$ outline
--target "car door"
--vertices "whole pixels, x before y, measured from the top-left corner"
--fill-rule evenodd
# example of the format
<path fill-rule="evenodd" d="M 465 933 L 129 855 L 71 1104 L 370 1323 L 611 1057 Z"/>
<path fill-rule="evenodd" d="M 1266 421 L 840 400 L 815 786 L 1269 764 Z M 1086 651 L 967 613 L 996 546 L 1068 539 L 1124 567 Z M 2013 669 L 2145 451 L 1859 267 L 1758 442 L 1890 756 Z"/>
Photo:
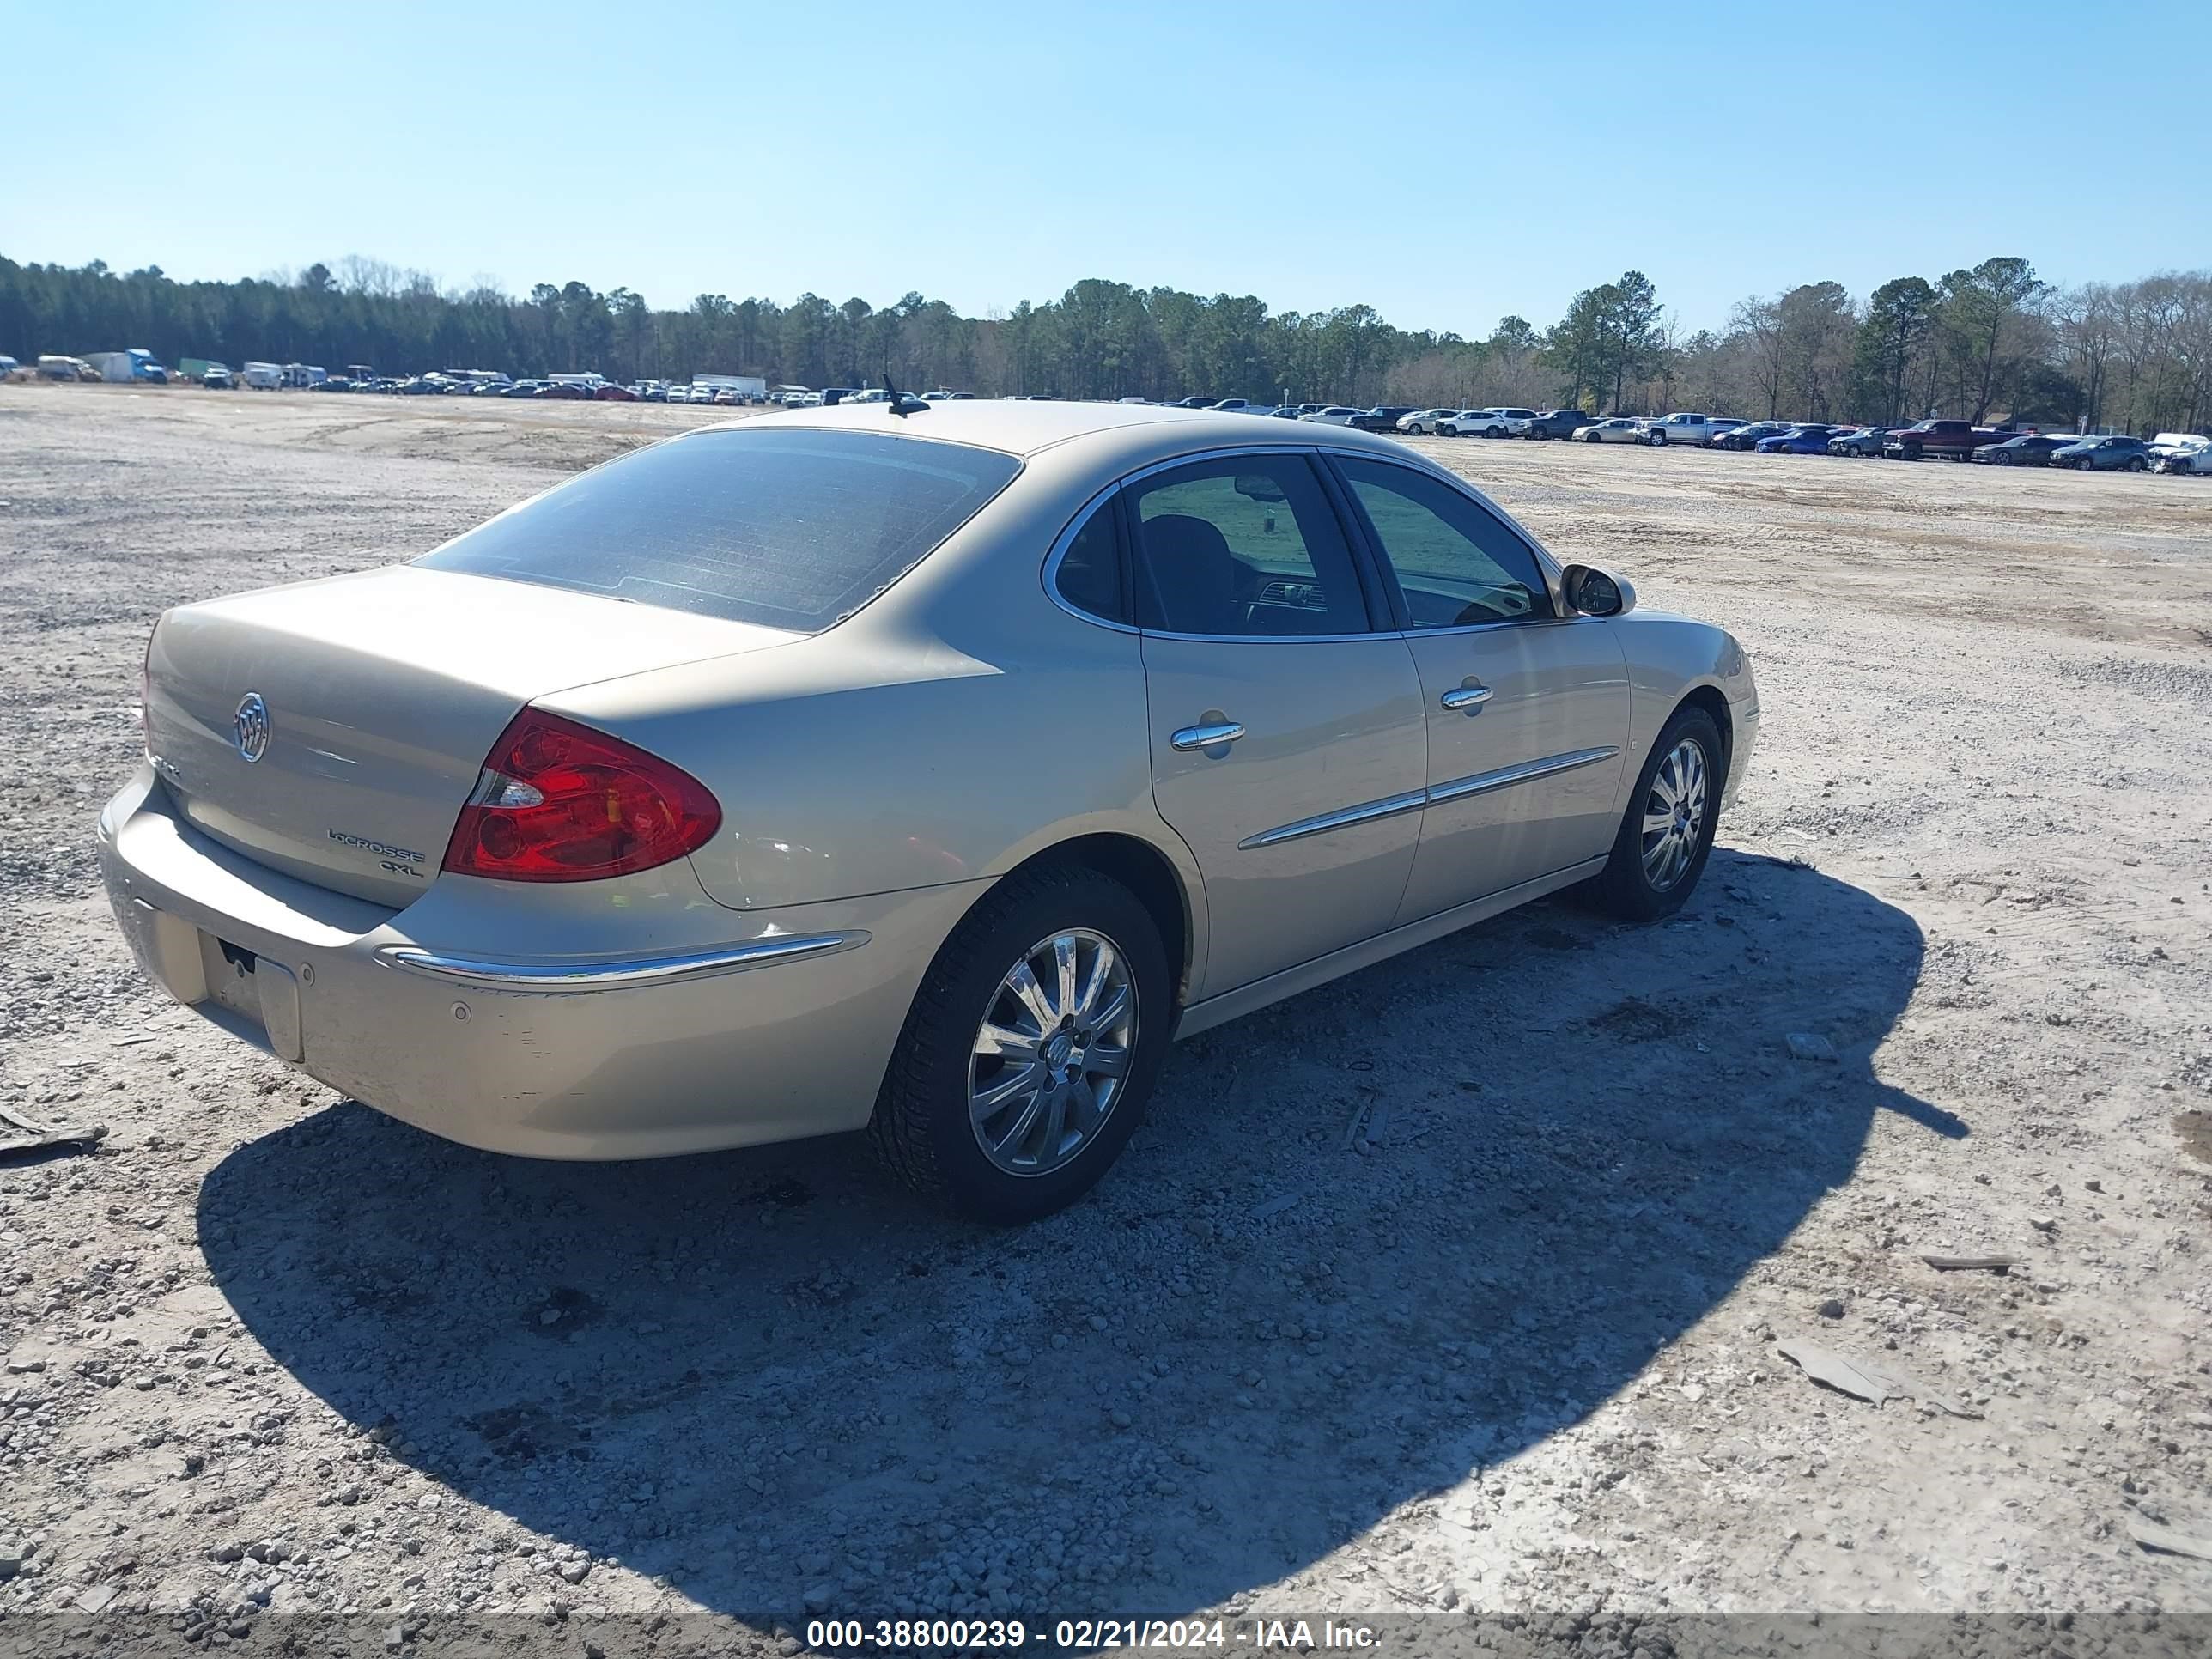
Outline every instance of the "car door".
<path fill-rule="evenodd" d="M 1310 452 L 1240 452 L 1139 474 L 1124 487 L 1122 503 L 1147 684 L 1155 802 L 1161 815 L 1189 846 L 1205 880 L 1210 942 L 1192 997 L 1213 997 L 1386 930 L 1396 913 L 1413 866 L 1427 773 L 1420 682 L 1409 649 L 1360 573 L 1341 519 Z"/>
<path fill-rule="evenodd" d="M 1631 712 L 1626 659 L 1611 623 L 1600 618 L 1558 616 L 1536 552 L 1514 529 L 1480 501 L 1433 474 L 1383 460 L 1340 454 L 1330 458 L 1370 545 L 1419 675 L 1427 732 L 1428 793 L 1414 867 L 1396 920 L 1402 924 L 1535 879 L 1605 853 L 1615 835 Z"/>

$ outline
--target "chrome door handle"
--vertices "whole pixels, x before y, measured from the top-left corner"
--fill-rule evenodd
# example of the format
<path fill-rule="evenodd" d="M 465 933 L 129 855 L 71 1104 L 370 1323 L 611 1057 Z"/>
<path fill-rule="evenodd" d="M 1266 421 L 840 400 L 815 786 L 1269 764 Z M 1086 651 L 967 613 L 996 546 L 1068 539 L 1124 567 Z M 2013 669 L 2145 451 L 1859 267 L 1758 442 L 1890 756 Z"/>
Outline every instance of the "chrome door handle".
<path fill-rule="evenodd" d="M 1448 711 L 1477 713 L 1493 696 L 1492 690 L 1484 685 L 1462 687 L 1445 692 L 1440 699 L 1441 706 Z"/>
<path fill-rule="evenodd" d="M 1176 750 L 1188 752 L 1200 750 L 1209 747 L 1233 743 L 1245 734 L 1245 729 L 1241 723 L 1224 721 L 1184 727 L 1171 734 L 1171 746 Z"/>

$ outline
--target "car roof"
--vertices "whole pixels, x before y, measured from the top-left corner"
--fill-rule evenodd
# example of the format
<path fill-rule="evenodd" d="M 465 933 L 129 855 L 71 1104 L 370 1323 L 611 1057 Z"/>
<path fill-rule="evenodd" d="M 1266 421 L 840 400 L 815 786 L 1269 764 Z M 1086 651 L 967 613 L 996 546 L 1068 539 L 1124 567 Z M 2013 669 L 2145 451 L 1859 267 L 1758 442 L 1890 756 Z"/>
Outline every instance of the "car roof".
<path fill-rule="evenodd" d="M 1063 444 L 1100 439 L 1124 456 L 1155 451 L 1163 459 L 1201 447 L 1322 441 L 1310 428 L 1268 416 L 1148 405 L 980 399 L 936 403 L 907 417 L 891 416 L 885 403 L 784 411 L 728 423 L 732 429 L 760 429 L 801 427 L 817 429 L 859 429 L 969 444 L 1026 458 Z M 1325 440 L 1333 447 L 1359 447 L 1401 459 L 1408 454 L 1397 441 L 1332 426 Z"/>

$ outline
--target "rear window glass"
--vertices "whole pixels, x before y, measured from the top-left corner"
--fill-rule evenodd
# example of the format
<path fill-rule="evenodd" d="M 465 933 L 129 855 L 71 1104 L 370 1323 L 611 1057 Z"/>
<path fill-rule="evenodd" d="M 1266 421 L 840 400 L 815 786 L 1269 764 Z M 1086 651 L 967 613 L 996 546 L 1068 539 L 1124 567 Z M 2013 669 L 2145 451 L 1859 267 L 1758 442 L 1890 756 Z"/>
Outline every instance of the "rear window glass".
<path fill-rule="evenodd" d="M 535 583 L 799 632 L 819 633 L 861 607 L 919 562 L 1002 489 L 1020 468 L 1018 459 L 1000 452 L 915 437 L 845 431 L 740 430 L 698 433 L 641 450 L 593 470 L 465 533 L 416 562 L 429 568 Z"/>

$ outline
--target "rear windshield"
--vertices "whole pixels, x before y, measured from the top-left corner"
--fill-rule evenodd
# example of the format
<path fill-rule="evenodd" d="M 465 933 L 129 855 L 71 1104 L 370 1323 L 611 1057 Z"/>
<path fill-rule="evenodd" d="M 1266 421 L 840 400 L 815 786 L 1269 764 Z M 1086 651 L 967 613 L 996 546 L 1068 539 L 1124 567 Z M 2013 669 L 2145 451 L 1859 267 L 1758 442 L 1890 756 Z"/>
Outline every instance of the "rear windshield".
<path fill-rule="evenodd" d="M 416 562 L 428 568 L 537 583 L 799 632 L 818 633 L 859 609 L 928 555 L 1005 486 L 1021 463 L 1004 453 L 917 437 L 860 432 L 740 429 L 698 433 L 646 448 L 593 470 L 477 527 Z"/>

